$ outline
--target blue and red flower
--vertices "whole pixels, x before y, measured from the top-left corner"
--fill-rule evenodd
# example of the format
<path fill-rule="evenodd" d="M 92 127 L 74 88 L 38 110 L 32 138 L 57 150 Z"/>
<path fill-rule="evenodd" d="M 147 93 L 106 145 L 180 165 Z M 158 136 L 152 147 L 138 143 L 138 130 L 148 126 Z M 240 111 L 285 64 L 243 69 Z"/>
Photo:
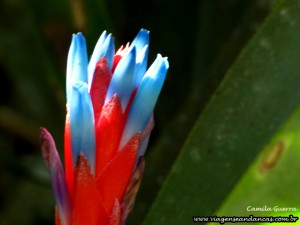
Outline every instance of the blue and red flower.
<path fill-rule="evenodd" d="M 88 59 L 85 38 L 81 33 L 74 34 L 68 55 L 66 87 L 67 103 L 67 113 L 65 125 L 65 170 L 63 167 L 52 136 L 45 128 L 41 128 L 41 134 L 42 152 L 51 175 L 52 185 L 56 202 L 56 225 L 118 225 L 125 224 L 128 214 L 132 209 L 144 169 L 144 155 L 151 131 L 154 125 L 153 110 L 164 82 L 169 65 L 167 59 L 159 54 L 147 71 L 149 40 L 149 31 L 142 29 L 131 44 L 122 47 L 115 53 L 113 36 L 104 31 L 99 39 L 89 62 Z"/>

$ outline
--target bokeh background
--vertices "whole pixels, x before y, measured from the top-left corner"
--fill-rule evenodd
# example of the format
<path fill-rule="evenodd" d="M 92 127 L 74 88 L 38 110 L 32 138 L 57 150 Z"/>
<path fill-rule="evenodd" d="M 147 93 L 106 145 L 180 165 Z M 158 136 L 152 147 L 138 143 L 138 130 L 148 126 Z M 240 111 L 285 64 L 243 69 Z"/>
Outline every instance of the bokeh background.
<path fill-rule="evenodd" d="M 278 1 L 264 0 L 183 0 L 148 0 L 144 1 L 130 0 L 126 1 L 116 0 L 26 0 L 1 0 L 0 5 L 0 127 L 0 225 L 17 224 L 29 225 L 40 224 L 53 224 L 54 202 L 48 173 L 41 155 L 39 144 L 39 127 L 46 127 L 53 135 L 62 154 L 65 110 L 65 81 L 66 59 L 72 33 L 83 32 L 87 41 L 90 55 L 99 36 L 103 30 L 113 33 L 117 47 L 132 40 L 141 28 L 150 29 L 150 63 L 158 53 L 168 57 L 170 64 L 169 72 L 155 111 L 156 124 L 146 156 L 146 169 L 134 212 L 130 216 L 128 224 L 141 224 L 150 208 L 174 162 L 180 152 L 186 150 L 183 146 L 192 128 L 219 86 L 224 77 L 248 43 L 276 7 Z M 268 137 L 272 137 L 276 129 L 284 122 L 278 122 Z M 190 216 L 185 224 L 192 223 Z M 293 106 L 297 105 L 295 99 Z M 258 154 L 258 150 L 253 157 Z"/>

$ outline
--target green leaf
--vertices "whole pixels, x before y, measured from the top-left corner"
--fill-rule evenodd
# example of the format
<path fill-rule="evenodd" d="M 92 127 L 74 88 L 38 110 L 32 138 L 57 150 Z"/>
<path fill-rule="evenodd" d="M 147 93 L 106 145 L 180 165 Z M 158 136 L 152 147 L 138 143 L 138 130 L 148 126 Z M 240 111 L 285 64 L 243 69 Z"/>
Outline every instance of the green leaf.
<path fill-rule="evenodd" d="M 300 106 L 296 111 L 292 114 L 285 124 L 280 128 L 272 140 L 265 146 L 260 154 L 223 204 L 221 208 L 217 211 L 216 215 L 221 216 L 234 216 L 232 215 L 247 216 L 251 215 L 260 216 L 300 216 L 300 197 L 299 193 L 300 185 L 300 180 L 298 179 L 300 168 L 300 142 L 299 138 L 300 134 Z M 277 211 L 284 208 L 287 211 Z M 262 211 L 260 211 L 256 208 L 262 208 Z"/>
<path fill-rule="evenodd" d="M 300 1 L 280 1 L 273 11 L 246 47 L 229 71 L 201 115 L 184 146 L 146 220 L 144 225 L 159 224 L 185 224 L 192 221 L 192 216 L 201 215 L 213 215 L 218 209 L 237 183 L 260 152 L 263 147 L 272 137 L 278 128 L 293 111 L 300 101 L 300 90 L 299 86 L 300 78 L 300 33 L 296 31 L 300 26 Z"/>

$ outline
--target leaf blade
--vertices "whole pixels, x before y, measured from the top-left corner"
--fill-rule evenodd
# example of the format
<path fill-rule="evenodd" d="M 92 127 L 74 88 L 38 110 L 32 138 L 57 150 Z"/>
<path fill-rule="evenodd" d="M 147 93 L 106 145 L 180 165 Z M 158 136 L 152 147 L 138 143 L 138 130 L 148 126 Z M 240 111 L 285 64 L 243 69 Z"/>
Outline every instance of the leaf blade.
<path fill-rule="evenodd" d="M 148 225 L 160 223 L 177 224 L 182 224 L 192 219 L 192 215 L 212 215 L 219 207 L 259 152 L 261 148 L 272 136 L 280 124 L 284 122 L 298 104 L 300 97 L 299 83 L 300 79 L 300 66 L 296 59 L 299 58 L 300 46 L 298 42 L 300 35 L 294 32 L 295 26 L 300 26 L 299 1 L 283 2 L 279 4 L 247 46 L 238 59 L 228 72 L 225 78 L 197 122 L 184 147 L 144 224 Z"/>

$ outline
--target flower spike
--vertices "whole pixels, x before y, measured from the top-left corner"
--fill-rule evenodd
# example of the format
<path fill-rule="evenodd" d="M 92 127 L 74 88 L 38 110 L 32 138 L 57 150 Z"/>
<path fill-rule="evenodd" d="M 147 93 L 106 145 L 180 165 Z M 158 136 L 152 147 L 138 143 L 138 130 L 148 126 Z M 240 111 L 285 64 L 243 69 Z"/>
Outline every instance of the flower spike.
<path fill-rule="evenodd" d="M 68 55 L 67 65 L 66 88 L 67 102 L 66 106 L 67 112 L 65 124 L 65 171 L 63 168 L 52 137 L 45 128 L 41 128 L 41 142 L 43 155 L 50 172 L 56 205 L 55 225 L 125 225 L 126 219 L 132 208 L 141 182 L 145 164 L 144 155 L 154 124 L 153 111 L 164 82 L 169 65 L 168 60 L 159 54 L 148 70 L 147 69 L 149 46 L 149 31 L 142 28 L 131 44 L 123 45 L 115 54 L 114 38 L 104 30 L 99 39 L 88 64 L 88 60 L 85 37 L 80 33 L 73 35 Z"/>

